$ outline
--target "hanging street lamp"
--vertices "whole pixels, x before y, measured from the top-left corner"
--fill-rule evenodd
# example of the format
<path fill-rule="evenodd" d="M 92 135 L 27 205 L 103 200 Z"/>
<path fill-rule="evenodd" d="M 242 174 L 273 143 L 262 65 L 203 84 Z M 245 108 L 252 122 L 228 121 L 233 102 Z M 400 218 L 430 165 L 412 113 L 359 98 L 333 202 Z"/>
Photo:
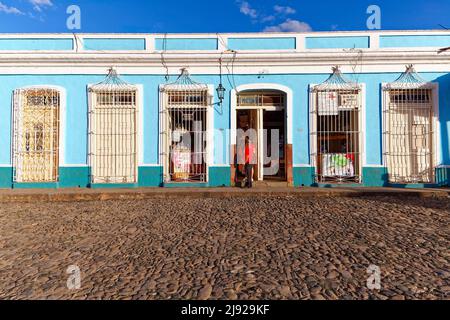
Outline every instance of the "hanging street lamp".
<path fill-rule="evenodd" d="M 220 106 L 221 105 L 225 97 L 225 94 L 226 90 L 224 86 L 223 86 L 221 82 L 216 89 L 219 101 Z"/>

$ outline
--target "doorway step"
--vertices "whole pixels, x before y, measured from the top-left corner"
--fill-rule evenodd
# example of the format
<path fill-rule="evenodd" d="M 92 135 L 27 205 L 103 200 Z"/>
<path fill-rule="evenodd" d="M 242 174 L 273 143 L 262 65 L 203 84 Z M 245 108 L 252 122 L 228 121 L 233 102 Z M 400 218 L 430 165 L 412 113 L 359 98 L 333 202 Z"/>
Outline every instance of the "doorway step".
<path fill-rule="evenodd" d="M 288 182 L 284 181 L 254 181 L 253 183 L 254 187 L 259 188 L 284 188 L 289 187 Z"/>

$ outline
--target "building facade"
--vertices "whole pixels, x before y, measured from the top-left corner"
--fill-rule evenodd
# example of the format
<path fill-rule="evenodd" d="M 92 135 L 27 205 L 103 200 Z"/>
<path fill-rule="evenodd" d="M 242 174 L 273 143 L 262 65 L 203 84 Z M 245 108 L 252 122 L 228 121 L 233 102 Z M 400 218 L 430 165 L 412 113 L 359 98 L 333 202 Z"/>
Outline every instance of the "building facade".
<path fill-rule="evenodd" d="M 254 181 L 279 181 L 295 187 L 309 186 L 432 187 L 450 186 L 450 49 L 450 31 L 438 31 L 408 31 L 226 34 L 5 34 L 0 39 L 0 188 L 14 188 L 203 187 L 233 186 L 240 183 L 242 164 L 239 160 L 244 135 L 256 145 Z"/>

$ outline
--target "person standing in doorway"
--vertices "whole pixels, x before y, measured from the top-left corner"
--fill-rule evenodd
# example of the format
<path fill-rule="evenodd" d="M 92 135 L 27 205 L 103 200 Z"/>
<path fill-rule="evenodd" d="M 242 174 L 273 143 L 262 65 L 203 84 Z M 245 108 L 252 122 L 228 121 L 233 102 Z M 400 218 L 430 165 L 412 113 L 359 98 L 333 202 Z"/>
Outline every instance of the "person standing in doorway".
<path fill-rule="evenodd" d="M 245 170 L 246 184 L 244 187 L 252 188 L 253 184 L 252 185 L 253 179 L 253 168 L 255 151 L 255 147 L 248 136 L 245 139 Z"/>

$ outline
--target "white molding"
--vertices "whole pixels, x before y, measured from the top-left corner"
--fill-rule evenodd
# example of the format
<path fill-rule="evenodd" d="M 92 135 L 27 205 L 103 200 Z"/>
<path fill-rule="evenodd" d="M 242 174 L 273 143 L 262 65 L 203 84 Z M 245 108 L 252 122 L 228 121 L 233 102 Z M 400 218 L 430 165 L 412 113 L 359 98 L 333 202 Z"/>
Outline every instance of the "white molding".
<path fill-rule="evenodd" d="M 170 73 L 178 74 L 180 65 L 189 65 L 191 74 L 218 74 L 217 62 L 221 57 L 225 64 L 234 61 L 234 73 L 257 74 L 260 68 L 266 68 L 272 73 L 319 73 L 326 72 L 330 65 L 341 65 L 344 73 L 353 72 L 350 60 L 355 59 L 359 53 L 343 49 L 316 49 L 300 50 L 302 36 L 297 36 L 299 48 L 295 50 L 272 50 L 240 51 L 236 57 L 232 52 L 215 50 L 211 51 L 165 51 L 164 58 Z M 0 73 L 9 74 L 25 73 L 38 74 L 46 73 L 51 74 L 98 74 L 99 70 L 111 65 L 116 65 L 125 68 L 126 73 L 137 74 L 165 74 L 165 69 L 161 63 L 161 56 L 159 52 L 152 52 L 150 47 L 145 51 L 104 51 L 80 52 L 71 51 L 55 53 L 57 52 L 26 51 L 10 52 L 0 51 Z M 397 48 L 375 49 L 362 49 L 363 57 L 363 63 L 361 72 L 403 72 L 405 63 L 415 64 L 418 69 L 430 71 L 450 71 L 450 52 L 444 52 L 438 55 L 437 48 Z M 146 45 L 154 42 L 152 38 L 146 37 Z M 219 40 L 219 46 L 225 46 Z"/>
<path fill-rule="evenodd" d="M 370 39 L 370 43 L 369 46 L 371 50 L 379 50 L 380 48 L 380 34 L 376 33 L 377 34 L 371 34 L 369 38 Z"/>
<path fill-rule="evenodd" d="M 155 51 L 155 38 L 151 36 L 145 36 L 145 49 L 147 52 L 151 52 Z"/>
<path fill-rule="evenodd" d="M 367 104 L 366 87 L 366 83 L 359 83 L 359 85 L 361 89 L 361 103 L 362 101 L 361 109 L 362 107 L 360 116 L 361 118 L 360 122 L 361 121 L 360 125 L 361 125 L 360 148 L 362 161 L 361 162 L 361 166 L 360 171 L 361 169 L 361 176 L 363 180 L 363 175 L 362 170 L 367 164 L 367 151 L 366 153 L 367 145 L 367 133 L 366 112 Z"/>
<path fill-rule="evenodd" d="M 158 163 L 163 169 L 163 179 L 165 179 L 167 167 L 165 163 L 165 159 L 164 155 L 166 152 L 166 140 L 164 136 L 166 128 L 165 127 L 165 123 L 164 102 L 165 97 L 164 93 L 164 89 L 165 85 L 160 83 L 158 90 L 159 101 L 158 104 L 158 139 L 159 143 L 158 144 Z"/>
<path fill-rule="evenodd" d="M 137 84 L 133 85 L 137 88 L 137 111 L 136 109 L 138 119 L 137 120 L 137 128 L 136 128 L 138 152 L 138 158 L 137 169 L 144 161 L 144 124 L 144 115 L 143 117 L 144 111 L 144 88 L 142 84 Z M 138 179 L 138 172 L 137 174 L 137 181 Z"/>
<path fill-rule="evenodd" d="M 215 149 L 214 136 L 214 114 L 215 110 L 214 105 L 215 105 L 214 84 L 208 84 L 208 94 L 211 98 L 211 104 L 207 110 L 207 122 L 208 120 L 207 127 L 207 162 L 206 164 L 208 172 L 207 173 L 207 182 L 211 181 L 210 180 L 209 173 L 209 167 L 213 165 L 214 161 L 214 153 Z"/>
<path fill-rule="evenodd" d="M 433 120 L 434 138 L 433 136 L 434 142 L 435 154 L 434 165 L 435 167 L 443 162 L 441 155 L 441 147 L 443 147 L 441 139 L 440 120 L 440 112 L 439 89 L 440 91 L 439 83 L 435 82 L 432 82 L 433 104 L 433 109 L 434 115 Z"/>
<path fill-rule="evenodd" d="M 228 37 L 227 35 L 223 35 L 218 33 L 216 36 L 217 36 L 217 40 L 218 46 L 217 48 L 219 52 L 224 52 L 228 50 Z"/>
<path fill-rule="evenodd" d="M 296 38 L 296 51 L 302 51 L 306 50 L 306 36 L 302 35 L 297 35 Z"/>
<path fill-rule="evenodd" d="M 294 164 L 293 167 L 296 168 L 311 168 L 314 167 L 310 164 Z"/>
<path fill-rule="evenodd" d="M 24 60 L 16 63 L 0 63 L 0 75 L 15 75 L 19 74 L 32 75 L 93 75 L 104 74 L 106 67 L 113 65 L 119 67 L 122 74 L 133 75 L 162 75 L 166 74 L 166 69 L 162 67 L 161 62 L 152 64 L 141 64 L 132 65 L 126 60 L 120 60 L 114 61 L 97 63 L 94 65 L 59 64 L 34 64 L 22 65 Z M 234 67 L 234 74 L 251 75 L 256 75 L 260 73 L 262 69 L 267 70 L 269 74 L 329 74 L 331 65 L 341 65 L 341 69 L 343 73 L 354 73 L 351 66 L 348 64 L 348 60 L 344 61 L 329 60 L 327 63 L 318 63 L 300 64 L 293 61 L 291 66 L 286 63 L 275 62 L 259 63 L 257 61 L 249 62 L 244 64 L 236 63 Z M 409 58 L 405 58 L 401 61 L 393 61 L 376 64 L 371 64 L 365 63 L 358 73 L 400 73 L 404 71 L 405 63 L 413 63 L 420 72 L 450 73 L 450 55 L 445 63 L 439 63 L 432 60 L 425 63 L 420 62 L 416 63 Z M 180 65 L 189 65 L 190 73 L 193 75 L 198 74 L 219 75 L 219 69 L 216 64 L 218 60 L 208 64 L 197 64 L 187 61 L 181 61 L 177 64 L 167 64 L 169 73 L 175 75 L 179 74 Z M 232 74 L 225 69 L 222 74 L 225 76 Z M 225 65 L 228 60 L 224 60 Z"/>

